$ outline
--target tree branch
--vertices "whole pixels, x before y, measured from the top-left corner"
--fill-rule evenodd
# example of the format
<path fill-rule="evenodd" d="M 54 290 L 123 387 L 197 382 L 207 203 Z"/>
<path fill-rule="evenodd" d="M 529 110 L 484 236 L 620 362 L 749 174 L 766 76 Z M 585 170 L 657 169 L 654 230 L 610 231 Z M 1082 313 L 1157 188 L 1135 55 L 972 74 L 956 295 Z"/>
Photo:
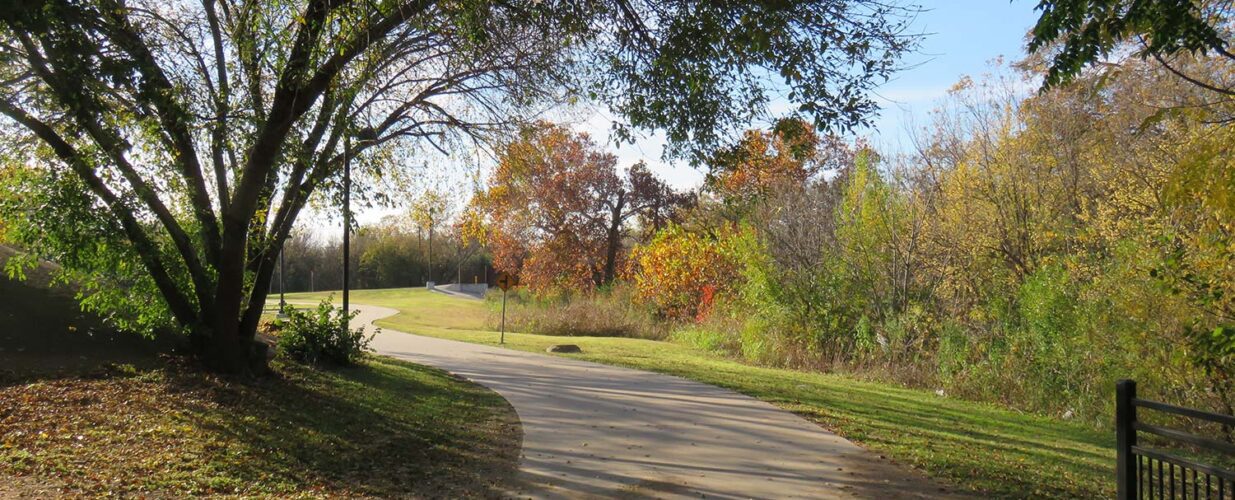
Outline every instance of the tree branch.
<path fill-rule="evenodd" d="M 210 262 L 217 262 L 221 248 L 218 220 L 213 210 L 188 123 L 190 115 L 182 104 L 175 99 L 175 90 L 150 50 L 129 21 L 122 5 L 113 0 L 105 0 L 102 10 L 111 20 L 102 27 L 111 33 L 114 41 L 126 52 L 136 59 L 138 68 L 144 78 L 139 79 L 143 94 L 155 107 L 160 123 L 171 139 L 175 152 L 173 160 L 179 166 L 189 193 L 193 211 L 198 220 L 206 256 Z"/>
<path fill-rule="evenodd" d="M 226 66 L 226 59 L 219 20 L 215 8 L 216 0 L 203 0 L 204 7 L 206 12 L 214 49 L 216 77 L 218 89 L 214 99 L 217 114 L 215 126 L 212 134 L 212 158 L 214 166 L 219 203 L 221 212 L 226 212 L 229 205 L 229 192 L 227 174 L 227 169 L 224 163 L 224 150 L 226 146 L 227 117 L 229 113 L 230 86 Z"/>
<path fill-rule="evenodd" d="M 20 38 L 26 50 L 26 57 L 35 73 L 58 95 L 59 99 L 70 111 L 76 121 L 112 160 L 138 196 L 155 215 L 171 238 L 192 278 L 200 304 L 204 311 L 212 310 L 210 292 L 212 286 L 210 276 L 205 270 L 188 235 L 154 190 L 140 175 L 123 154 L 130 146 L 113 132 L 104 129 L 97 119 L 101 114 L 102 106 L 79 85 L 74 83 L 75 78 L 58 74 L 48 67 L 48 61 L 42 57 L 31 39 L 23 34 Z"/>
<path fill-rule="evenodd" d="M 1217 93 L 1230 96 L 1235 96 L 1235 90 L 1222 88 L 1199 80 L 1189 76 L 1169 64 L 1161 55 L 1154 53 L 1153 56 L 1163 67 L 1178 77 L 1192 84 Z"/>

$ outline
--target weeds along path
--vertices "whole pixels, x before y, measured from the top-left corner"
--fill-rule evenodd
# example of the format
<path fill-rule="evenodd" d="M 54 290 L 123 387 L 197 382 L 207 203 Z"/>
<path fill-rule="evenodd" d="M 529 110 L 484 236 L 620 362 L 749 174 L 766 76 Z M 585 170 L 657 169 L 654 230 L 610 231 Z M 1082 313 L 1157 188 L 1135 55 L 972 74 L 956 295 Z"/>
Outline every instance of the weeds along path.
<path fill-rule="evenodd" d="M 519 477 L 510 494 L 546 498 L 611 497 L 804 498 L 939 498 L 950 493 L 917 473 L 891 463 L 791 413 L 725 389 L 670 376 L 550 356 L 422 336 L 384 328 L 371 345 L 380 354 L 440 368 L 493 389 L 511 403 L 520 418 L 524 434 Z M 351 325 L 370 327 L 372 322 L 399 313 L 394 309 L 356 304 L 360 313 Z"/>

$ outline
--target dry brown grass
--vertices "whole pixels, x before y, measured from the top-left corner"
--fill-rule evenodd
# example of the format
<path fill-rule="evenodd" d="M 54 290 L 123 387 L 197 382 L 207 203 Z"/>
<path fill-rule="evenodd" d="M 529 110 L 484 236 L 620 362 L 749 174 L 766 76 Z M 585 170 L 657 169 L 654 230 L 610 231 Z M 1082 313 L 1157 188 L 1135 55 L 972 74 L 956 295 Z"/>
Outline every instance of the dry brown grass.
<path fill-rule="evenodd" d="M 523 332 L 560 336 L 622 337 L 660 340 L 667 338 L 672 326 L 668 323 L 657 319 L 649 308 L 635 302 L 628 289 L 622 288 L 566 298 L 525 299 L 521 297 L 508 302 L 506 325 L 508 331 Z M 488 319 L 487 326 L 496 330 L 500 321 L 500 307 L 492 307 Z"/>

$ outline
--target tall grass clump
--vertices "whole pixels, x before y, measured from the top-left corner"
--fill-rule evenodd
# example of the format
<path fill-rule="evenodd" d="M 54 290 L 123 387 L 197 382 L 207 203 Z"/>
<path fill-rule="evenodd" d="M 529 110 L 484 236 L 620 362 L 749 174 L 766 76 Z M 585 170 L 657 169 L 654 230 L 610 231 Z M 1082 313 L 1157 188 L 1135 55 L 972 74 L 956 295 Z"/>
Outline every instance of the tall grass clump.
<path fill-rule="evenodd" d="M 508 292 L 506 318 L 507 331 L 559 336 L 621 337 L 661 340 L 667 337 L 671 326 L 665 322 L 658 320 L 653 310 L 632 300 L 632 291 L 627 285 L 618 285 L 590 293 L 559 292 L 550 294 L 533 295 L 520 290 Z M 501 320 L 501 291 L 491 291 L 487 297 L 490 308 L 488 327 L 497 329 Z"/>

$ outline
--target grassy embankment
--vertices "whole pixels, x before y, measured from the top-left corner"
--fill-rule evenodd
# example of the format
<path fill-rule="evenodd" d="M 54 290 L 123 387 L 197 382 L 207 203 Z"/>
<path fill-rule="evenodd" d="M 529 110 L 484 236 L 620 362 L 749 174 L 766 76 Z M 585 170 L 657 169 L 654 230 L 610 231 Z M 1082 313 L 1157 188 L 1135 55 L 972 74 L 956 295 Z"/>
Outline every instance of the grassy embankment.
<path fill-rule="evenodd" d="M 907 464 L 961 488 L 996 496 L 1033 497 L 1109 497 L 1113 495 L 1113 437 L 1083 425 L 1011 411 L 991 405 L 941 397 L 934 393 L 860 381 L 844 376 L 751 366 L 675 343 L 623 338 L 555 337 L 507 332 L 506 348 L 542 352 L 549 345 L 566 342 L 580 345 L 584 353 L 563 356 L 666 373 L 728 388 L 769 402 L 796 413 L 903 464 Z M 395 308 L 402 313 L 378 322 L 380 327 L 495 346 L 499 337 L 486 326 L 489 309 L 485 303 L 415 289 L 353 291 L 352 302 Z M 294 300 L 321 300 L 327 293 L 293 294 Z"/>
<path fill-rule="evenodd" d="M 250 497 L 490 497 L 501 492 L 516 469 L 521 437 L 513 409 L 497 394 L 434 369 L 376 357 L 352 368 L 318 370 L 276 359 L 274 376 L 254 380 L 209 376 L 182 360 L 158 354 L 164 347 L 106 330 L 98 319 L 79 313 L 70 290 L 47 286 L 48 267 L 32 271 L 33 284 L 0 278 L 0 402 L 0 498 L 127 496 L 175 497 L 216 494 Z M 0 264 L 12 252 L 0 246 Z"/>

